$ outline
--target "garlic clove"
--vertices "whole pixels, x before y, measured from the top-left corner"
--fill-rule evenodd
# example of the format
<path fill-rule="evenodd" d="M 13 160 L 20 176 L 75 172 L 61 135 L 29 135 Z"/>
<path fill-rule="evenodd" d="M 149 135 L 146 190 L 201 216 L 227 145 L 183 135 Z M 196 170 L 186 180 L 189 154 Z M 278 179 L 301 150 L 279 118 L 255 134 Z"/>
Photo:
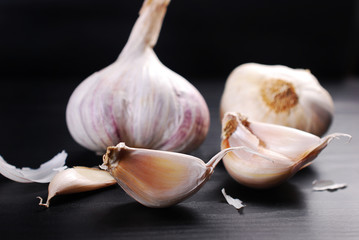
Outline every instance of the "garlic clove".
<path fill-rule="evenodd" d="M 253 63 L 247 63 L 240 66 L 233 70 L 227 80 L 221 101 L 220 112 L 222 119 L 226 112 L 239 112 L 243 114 L 253 121 L 266 122 L 295 128 L 312 133 L 318 136 L 322 136 L 328 129 L 332 121 L 334 109 L 333 101 L 329 93 L 323 88 L 315 77 L 311 74 L 309 70 L 299 69 L 292 69 L 288 67 L 279 65 L 265 65 Z"/>
<path fill-rule="evenodd" d="M 59 195 L 76 193 L 95 190 L 116 184 L 116 180 L 107 172 L 99 169 L 83 167 L 72 167 L 74 168 L 69 168 L 55 175 L 55 176 L 51 181 L 48 188 L 48 195 L 46 203 L 43 203 L 43 199 L 39 196 L 40 201 L 39 205 L 49 207 L 50 201 L 54 196 Z"/>
<path fill-rule="evenodd" d="M 222 141 L 221 145 L 222 149 L 238 146 L 246 146 L 250 148 L 254 151 L 267 157 L 265 158 L 257 154 L 255 155 L 251 153 L 240 150 L 233 151 L 227 154 L 223 159 L 224 166 L 228 172 L 235 180 L 244 185 L 256 188 L 265 188 L 274 186 L 288 179 L 301 169 L 309 165 L 334 137 L 345 136 L 350 138 L 350 135 L 338 133 L 331 134 L 323 138 L 320 138 L 312 134 L 292 128 L 266 123 L 251 121 L 237 113 L 230 112 L 225 114 L 222 123 Z"/>
<path fill-rule="evenodd" d="M 107 152 L 104 156 L 101 168 L 107 170 L 117 181 L 120 186 L 133 198 L 137 201 L 146 206 L 155 208 L 171 206 L 189 197 L 199 190 L 210 177 L 213 173 L 215 167 L 222 158 L 228 152 L 233 150 L 234 148 L 225 149 L 217 154 L 206 164 L 200 159 L 189 155 L 166 151 L 126 147 L 125 143 L 121 143 L 116 146 L 108 147 Z M 241 149 L 246 147 L 240 147 L 235 149 Z"/>
<path fill-rule="evenodd" d="M 140 14 L 133 28 L 128 41 L 116 61 L 109 66 L 93 74 L 83 81 L 75 90 L 71 96 L 67 106 L 66 115 L 67 125 L 72 136 L 78 143 L 87 148 L 101 154 L 105 152 L 107 147 L 123 142 L 130 146 L 179 152 L 189 152 L 197 148 L 204 140 L 208 132 L 210 121 L 208 107 L 203 97 L 197 89 L 185 79 L 162 64 L 153 50 L 155 44 L 157 40 L 166 11 L 170 0 L 145 0 L 141 9 Z"/>

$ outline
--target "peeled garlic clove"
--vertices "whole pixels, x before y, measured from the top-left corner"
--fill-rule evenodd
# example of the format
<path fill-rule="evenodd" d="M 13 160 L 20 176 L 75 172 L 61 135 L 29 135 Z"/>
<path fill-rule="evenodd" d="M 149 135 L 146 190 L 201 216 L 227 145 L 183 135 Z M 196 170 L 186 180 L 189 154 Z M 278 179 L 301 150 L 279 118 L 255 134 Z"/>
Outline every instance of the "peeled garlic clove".
<path fill-rule="evenodd" d="M 220 109 L 221 119 L 226 112 L 240 112 L 252 120 L 282 125 L 295 128 L 312 133 L 318 136 L 322 136 L 328 129 L 332 121 L 334 108 L 332 99 L 328 92 L 323 88 L 315 77 L 308 70 L 300 69 L 292 69 L 286 66 L 276 65 L 271 66 L 252 63 L 247 63 L 240 66 L 233 70 L 227 80 L 221 101 Z"/>
<path fill-rule="evenodd" d="M 123 142 L 116 146 L 108 147 L 107 152 L 103 158 L 103 164 L 101 168 L 106 169 L 117 181 L 120 186 L 132 197 L 137 201 L 146 206 L 155 208 L 171 206 L 187 198 L 199 190 L 212 174 L 215 167 L 225 154 L 234 148 L 225 149 L 217 154 L 206 164 L 200 159 L 189 155 L 165 151 L 136 148 L 127 147 Z"/>
<path fill-rule="evenodd" d="M 249 121 L 243 116 L 237 113 L 225 113 L 222 124 L 222 141 L 221 145 L 222 149 L 239 146 L 247 146 L 267 158 L 240 150 L 233 151 L 227 154 L 223 159 L 224 166 L 230 175 L 238 182 L 249 187 L 260 188 L 272 187 L 288 179 L 301 169 L 309 165 L 328 144 L 332 139 L 341 136 L 345 136 L 350 138 L 350 135 L 338 133 L 333 134 L 320 138 L 312 134 L 296 129 L 273 124 Z"/>
<path fill-rule="evenodd" d="M 42 197 L 38 197 L 40 201 L 39 205 L 49 207 L 50 201 L 55 195 L 59 195 L 76 193 L 95 190 L 116 184 L 116 180 L 106 171 L 98 169 L 93 168 L 81 167 L 76 167 L 72 168 L 69 168 L 57 174 L 51 181 L 48 188 L 48 195 L 46 203 L 43 203 Z"/>
<path fill-rule="evenodd" d="M 169 69 L 160 62 L 153 49 L 158 37 L 169 0 L 148 0 L 144 3 L 127 43 L 118 58 L 113 64 L 90 76 L 81 83 L 74 91 L 69 101 L 66 112 L 67 125 L 72 136 L 80 144 L 89 149 L 102 154 L 106 151 L 107 146 L 115 145 L 122 141 L 126 142 L 129 146 L 183 152 L 190 152 L 199 146 L 205 138 L 209 127 L 209 112 L 205 101 L 197 89 L 181 76 Z"/>

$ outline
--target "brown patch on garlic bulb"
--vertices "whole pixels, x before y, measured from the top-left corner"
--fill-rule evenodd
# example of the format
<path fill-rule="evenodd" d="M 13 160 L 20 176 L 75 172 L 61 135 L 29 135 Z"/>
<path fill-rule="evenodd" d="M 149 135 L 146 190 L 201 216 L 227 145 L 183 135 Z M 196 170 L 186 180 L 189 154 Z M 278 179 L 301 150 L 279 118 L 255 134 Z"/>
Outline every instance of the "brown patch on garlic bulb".
<path fill-rule="evenodd" d="M 210 177 L 213 173 L 215 167 L 225 154 L 234 149 L 242 149 L 253 152 L 245 147 L 228 148 L 221 151 L 205 164 L 201 159 L 188 155 L 174 152 L 127 147 L 123 142 L 115 146 L 108 147 L 107 152 L 103 157 L 103 165 L 100 167 L 107 170 L 117 181 L 120 186 L 132 197 L 137 201 L 146 206 L 155 208 L 171 206 L 180 202 L 197 192 Z"/>
<path fill-rule="evenodd" d="M 277 79 L 275 80 L 270 80 L 263 83 L 260 90 L 262 99 L 267 106 L 277 113 L 285 112 L 289 112 L 291 108 L 295 107 L 298 103 L 298 96 L 292 83 Z"/>
<path fill-rule="evenodd" d="M 296 129 L 283 126 L 266 123 L 251 121 L 237 113 L 230 112 L 225 114 L 222 124 L 222 140 L 221 147 L 224 149 L 232 147 L 245 146 L 253 150 L 257 155 L 247 151 L 237 150 L 228 153 L 223 159 L 224 166 L 228 172 L 235 180 L 244 185 L 255 188 L 266 188 L 278 185 L 292 176 L 301 169 L 309 165 L 328 144 L 334 138 L 342 136 L 350 137 L 350 135 L 338 133 L 331 134 L 325 137 L 321 138 L 307 132 Z M 231 126 L 237 126 L 235 129 Z"/>
<path fill-rule="evenodd" d="M 115 145 L 122 141 L 126 142 L 129 146 L 183 152 L 189 152 L 197 148 L 204 140 L 209 128 L 209 112 L 205 101 L 197 89 L 181 76 L 169 69 L 160 62 L 153 50 L 158 38 L 169 0 L 148 0 L 144 3 L 127 43 L 118 58 L 113 64 L 90 76 L 81 83 L 75 90 L 68 103 L 66 114 L 67 125 L 72 136 L 81 145 L 96 152 L 103 154 L 108 146 Z"/>
<path fill-rule="evenodd" d="M 227 80 L 221 101 L 220 110 L 221 119 L 226 112 L 239 112 L 245 115 L 253 121 L 258 121 L 282 125 L 295 128 L 312 133 L 318 136 L 322 136 L 328 129 L 332 121 L 334 107 L 332 99 L 328 92 L 320 85 L 318 81 L 308 70 L 300 69 L 292 69 L 286 66 L 276 65 L 271 66 L 253 63 L 247 63 L 240 66 L 233 70 Z"/>

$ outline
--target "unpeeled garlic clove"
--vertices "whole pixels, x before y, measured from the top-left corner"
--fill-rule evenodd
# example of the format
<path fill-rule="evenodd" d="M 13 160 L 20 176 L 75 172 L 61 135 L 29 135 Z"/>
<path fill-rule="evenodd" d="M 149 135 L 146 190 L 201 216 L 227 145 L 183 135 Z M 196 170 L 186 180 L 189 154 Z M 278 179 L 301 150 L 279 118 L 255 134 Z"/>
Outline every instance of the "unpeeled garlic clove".
<path fill-rule="evenodd" d="M 215 167 L 226 153 L 235 149 L 241 149 L 246 147 L 232 148 L 225 149 L 215 155 L 206 165 L 201 159 L 189 155 L 165 151 L 126 147 L 125 143 L 121 143 L 116 146 L 108 147 L 107 152 L 104 156 L 101 168 L 107 170 L 117 181 L 120 186 L 132 197 L 137 201 L 146 206 L 155 208 L 171 206 L 189 197 L 199 190 L 210 177 L 213 173 Z"/>
<path fill-rule="evenodd" d="M 296 129 L 273 124 L 250 121 L 245 117 L 237 113 L 230 112 L 225 114 L 222 123 L 222 141 L 221 145 L 222 149 L 238 146 L 246 146 L 254 151 L 265 156 L 267 158 L 240 150 L 233 151 L 227 154 L 223 159 L 224 166 L 228 172 L 235 180 L 244 185 L 256 188 L 265 188 L 275 186 L 288 179 L 301 169 L 309 165 L 328 144 L 334 138 L 341 136 L 352 137 L 348 134 L 336 133 L 320 138 L 312 134 Z"/>
<path fill-rule="evenodd" d="M 248 63 L 239 66 L 232 71 L 227 80 L 221 101 L 220 112 L 222 119 L 226 112 L 239 112 L 243 114 L 253 121 L 258 121 L 282 125 L 295 128 L 312 133 L 318 136 L 322 136 L 328 129 L 332 121 L 334 109 L 333 101 L 329 93 L 323 88 L 315 77 L 309 70 L 299 69 L 294 69 L 280 65 L 267 65 L 252 63 Z"/>
<path fill-rule="evenodd" d="M 50 183 L 48 187 L 48 195 L 46 203 L 43 203 L 43 199 L 39 196 L 40 201 L 39 205 L 49 207 L 50 201 L 55 195 L 69 194 L 90 191 L 102 188 L 116 184 L 116 180 L 107 172 L 99 169 L 83 167 L 73 167 L 60 172 L 54 176 Z"/>

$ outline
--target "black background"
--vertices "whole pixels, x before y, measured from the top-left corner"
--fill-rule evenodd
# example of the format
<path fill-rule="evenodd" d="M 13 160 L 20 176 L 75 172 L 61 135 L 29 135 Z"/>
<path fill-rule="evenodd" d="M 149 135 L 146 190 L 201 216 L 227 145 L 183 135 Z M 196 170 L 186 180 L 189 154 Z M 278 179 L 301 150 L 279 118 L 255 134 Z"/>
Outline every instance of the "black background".
<path fill-rule="evenodd" d="M 159 40 L 155 50 L 161 61 L 170 68 L 190 80 L 195 79 L 225 79 L 236 66 L 248 62 L 256 62 L 266 64 L 281 64 L 296 68 L 308 68 L 322 81 L 337 81 L 339 78 L 359 74 L 358 52 L 359 6 L 358 1 L 321 0 L 317 1 L 310 0 L 292 1 L 278 0 L 274 1 L 258 0 L 251 1 L 225 0 L 196 0 L 175 0 L 170 3 Z M 125 44 L 142 4 L 142 0 L 54 0 L 50 1 L 40 0 L 0 0 L 0 77 L 22 77 L 42 79 L 47 81 L 55 78 L 76 77 L 78 82 L 94 72 L 110 64 L 115 60 Z"/>
<path fill-rule="evenodd" d="M 340 132 L 351 134 L 354 138 L 346 145 L 345 140 L 334 140 L 318 157 L 315 162 L 278 187 L 266 190 L 253 190 L 240 185 L 229 176 L 221 163 L 216 168 L 214 175 L 197 194 L 175 206 L 164 209 L 150 209 L 139 204 L 117 186 L 90 192 L 55 197 L 49 210 L 39 206 L 37 196 L 46 197 L 48 185 L 35 183 L 24 184 L 14 182 L 0 175 L 0 239 L 132 239 L 308 239 L 359 239 L 359 107 L 358 28 L 359 24 L 358 1 L 309 1 L 223 0 L 217 1 L 173 0 L 170 4 L 155 51 L 164 64 L 189 80 L 201 92 L 210 109 L 211 125 L 206 140 L 192 155 L 207 161 L 219 151 L 221 128 L 218 114 L 219 103 L 227 76 L 238 65 L 248 62 L 286 65 L 296 68 L 309 68 L 333 97 L 335 108 L 334 121 L 327 133 Z M 127 40 L 143 0 L 50 0 L 0 0 L 0 155 L 14 166 L 36 168 L 62 150 L 68 153 L 67 166 L 93 166 L 102 163 L 101 157 L 82 147 L 73 140 L 66 126 L 65 113 L 67 102 L 75 87 L 89 75 L 115 61 Z M 316 179 L 348 183 L 348 188 L 333 192 L 313 192 L 312 181 Z M 243 200 L 246 206 L 240 213 L 226 203 L 220 191 L 223 186 L 231 196 Z"/>

